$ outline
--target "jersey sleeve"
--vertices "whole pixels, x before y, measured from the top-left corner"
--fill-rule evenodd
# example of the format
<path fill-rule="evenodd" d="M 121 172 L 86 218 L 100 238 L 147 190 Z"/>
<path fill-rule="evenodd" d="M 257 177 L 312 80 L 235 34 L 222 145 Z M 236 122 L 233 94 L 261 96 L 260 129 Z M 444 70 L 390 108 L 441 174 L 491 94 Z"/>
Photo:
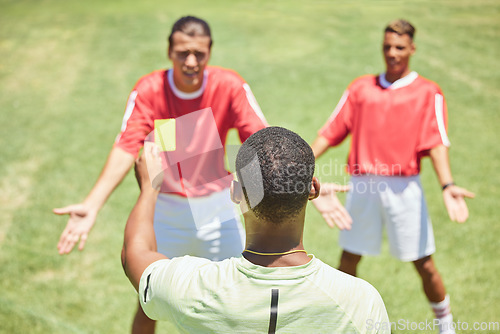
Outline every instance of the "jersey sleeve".
<path fill-rule="evenodd" d="M 351 122 L 352 114 L 352 109 L 353 99 L 351 91 L 348 88 L 343 94 L 337 105 L 329 118 L 323 127 L 318 131 L 318 135 L 319 135 L 327 139 L 330 145 L 331 146 L 335 146 L 341 143 L 347 136 L 350 132 L 352 121 Z"/>
<path fill-rule="evenodd" d="M 140 305 L 145 313 L 150 318 L 154 320 L 158 320 L 162 318 L 162 314 L 161 310 L 169 305 L 165 302 L 170 298 L 168 297 L 169 289 L 159 286 L 160 282 L 167 280 L 164 273 L 167 272 L 171 264 L 171 259 L 163 259 L 155 262 L 148 266 L 141 276 L 138 292 Z"/>
<path fill-rule="evenodd" d="M 370 296 L 371 297 L 364 296 L 358 300 L 365 300 L 365 306 L 368 311 L 365 317 L 364 321 L 360 321 L 360 328 L 365 328 L 367 333 L 391 334 L 391 323 L 389 319 L 385 305 L 381 296 L 379 292 L 371 285 L 371 289 L 368 289 Z"/>
<path fill-rule="evenodd" d="M 339 295 L 344 301 L 343 308 L 353 325 L 358 329 L 360 333 L 378 333 L 391 334 L 391 326 L 385 305 L 380 294 L 370 283 L 358 278 L 352 279 L 346 278 L 344 282 L 338 282 L 342 289 Z"/>
<path fill-rule="evenodd" d="M 238 131 L 240 139 L 243 142 L 254 133 L 263 128 L 268 126 L 267 122 L 248 84 L 241 79 L 241 82 L 236 84 L 233 89 L 232 96 L 231 106 L 233 118 L 233 122 L 232 127 L 236 128 Z"/>
<path fill-rule="evenodd" d="M 440 90 L 430 94 L 429 101 L 426 106 L 426 110 L 423 114 L 423 118 L 417 147 L 417 151 L 419 155 L 427 155 L 429 150 L 440 145 L 451 146 L 447 134 L 447 109 L 445 100 Z"/>
<path fill-rule="evenodd" d="M 185 308 L 184 304 L 189 298 L 193 283 L 195 282 L 201 267 L 209 263 L 211 260 L 188 256 L 184 256 L 171 259 L 163 259 L 155 262 L 148 266 L 142 275 L 139 285 L 138 294 L 140 304 L 143 310 L 148 317 L 154 320 L 166 320 L 175 321 L 176 317 L 182 317 Z"/>
<path fill-rule="evenodd" d="M 139 81 L 134 88 L 129 97 L 122 123 L 121 131 L 114 144 L 132 155 L 136 156 L 143 145 L 145 138 L 154 130 L 154 111 L 152 103 L 149 98 L 148 93 L 148 86 L 147 82 Z"/>

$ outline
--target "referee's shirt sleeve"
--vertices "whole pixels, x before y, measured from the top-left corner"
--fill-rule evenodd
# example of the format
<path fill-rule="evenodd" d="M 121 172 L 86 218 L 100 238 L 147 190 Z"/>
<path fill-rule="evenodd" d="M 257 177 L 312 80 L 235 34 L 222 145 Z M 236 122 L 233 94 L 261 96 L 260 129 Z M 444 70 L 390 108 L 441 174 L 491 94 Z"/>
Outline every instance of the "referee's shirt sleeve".
<path fill-rule="evenodd" d="M 189 256 L 183 256 L 170 259 L 163 259 L 155 262 L 148 266 L 141 277 L 138 293 L 141 306 L 147 316 L 154 320 L 170 320 L 171 322 L 178 323 L 179 317 L 183 317 L 193 295 L 200 289 L 198 279 L 200 275 L 200 269 L 213 262 L 207 259 Z"/>
<path fill-rule="evenodd" d="M 167 306 L 169 298 L 167 285 L 170 280 L 165 276 L 167 273 L 172 261 L 169 259 L 162 259 L 149 265 L 143 273 L 140 281 L 138 293 L 141 306 L 146 315 L 153 320 L 161 320 L 163 312 Z"/>

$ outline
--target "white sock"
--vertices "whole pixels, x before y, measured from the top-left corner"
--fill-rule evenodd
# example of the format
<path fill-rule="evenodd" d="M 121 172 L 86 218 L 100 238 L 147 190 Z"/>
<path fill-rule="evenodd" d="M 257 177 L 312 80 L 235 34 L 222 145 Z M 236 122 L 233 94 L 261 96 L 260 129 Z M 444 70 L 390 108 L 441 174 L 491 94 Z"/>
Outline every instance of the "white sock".
<path fill-rule="evenodd" d="M 431 302 L 430 304 L 435 314 L 435 316 L 439 321 L 438 325 L 440 334 L 455 334 L 454 326 L 453 321 L 453 317 L 451 312 L 449 295 L 446 295 L 445 299 L 439 303 L 435 303 Z"/>

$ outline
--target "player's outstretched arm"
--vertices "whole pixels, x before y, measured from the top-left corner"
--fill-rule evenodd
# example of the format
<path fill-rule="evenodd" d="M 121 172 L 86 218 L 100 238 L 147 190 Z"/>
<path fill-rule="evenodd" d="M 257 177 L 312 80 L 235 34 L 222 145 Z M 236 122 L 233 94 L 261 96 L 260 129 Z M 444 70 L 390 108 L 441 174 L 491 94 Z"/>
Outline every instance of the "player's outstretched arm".
<path fill-rule="evenodd" d="M 439 181 L 443 189 L 442 193 L 444 202 L 450 218 L 453 221 L 463 223 L 468 219 L 469 213 L 465 198 L 474 198 L 475 194 L 464 188 L 459 187 L 454 184 L 449 163 L 448 148 L 443 145 L 440 145 L 430 150 L 430 154 L 431 160 Z"/>
<path fill-rule="evenodd" d="M 66 207 L 53 209 L 54 213 L 60 215 L 68 215 L 70 216 L 66 226 L 61 235 L 57 247 L 60 254 L 66 254 L 70 253 L 76 244 L 79 243 L 79 250 L 83 250 L 89 233 L 95 223 L 97 215 L 99 211 L 113 191 L 124 178 L 134 162 L 134 156 L 115 146 L 109 154 L 108 159 L 96 183 L 86 198 L 84 202 L 67 206 Z"/>
<path fill-rule="evenodd" d="M 152 263 L 166 257 L 156 251 L 156 241 L 154 231 L 154 210 L 161 183 L 153 181 L 161 178 L 161 164 L 156 146 L 152 145 L 145 145 L 143 154 L 136 162 L 135 169 L 135 173 L 141 192 L 139 197 L 128 219 L 125 229 L 124 243 L 122 251 L 122 263 L 125 273 L 136 290 L 138 289 L 141 277 L 145 269 Z"/>
<path fill-rule="evenodd" d="M 314 141 L 311 147 L 313 151 L 315 158 L 319 158 L 329 147 L 330 145 L 328 141 L 325 137 L 319 136 L 314 140 Z"/>
<path fill-rule="evenodd" d="M 342 230 L 351 230 L 352 220 L 351 217 L 336 195 L 337 192 L 344 192 L 349 190 L 349 186 L 340 185 L 333 183 L 322 183 L 319 197 L 311 201 L 331 228 L 337 227 Z"/>
<path fill-rule="evenodd" d="M 450 219 L 459 223 L 463 223 L 469 218 L 469 213 L 465 198 L 474 198 L 475 194 L 471 192 L 464 188 L 459 187 L 455 185 L 452 185 L 443 190 L 443 199 L 449 215 Z"/>
<path fill-rule="evenodd" d="M 352 219 L 351 217 L 336 195 L 336 192 L 344 192 L 349 190 L 348 186 L 344 186 L 332 183 L 325 183 L 321 185 L 320 196 L 312 201 L 317 210 L 319 211 L 327 223 L 332 228 L 337 227 L 342 230 L 346 229 L 349 230 L 352 224 Z M 315 158 L 319 158 L 322 154 L 326 152 L 330 145 L 327 139 L 322 136 L 318 136 L 311 145 Z"/>

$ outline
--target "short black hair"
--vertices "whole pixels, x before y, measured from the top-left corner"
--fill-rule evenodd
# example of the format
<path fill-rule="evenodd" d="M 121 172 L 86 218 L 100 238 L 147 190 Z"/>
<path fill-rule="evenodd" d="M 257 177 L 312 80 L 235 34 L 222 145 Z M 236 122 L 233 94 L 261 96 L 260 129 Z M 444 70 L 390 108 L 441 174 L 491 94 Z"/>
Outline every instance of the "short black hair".
<path fill-rule="evenodd" d="M 315 160 L 313 152 L 309 144 L 296 133 L 281 127 L 269 127 L 256 132 L 243 143 L 238 152 L 236 159 L 236 172 L 238 179 L 242 186 L 244 196 L 249 208 L 259 218 L 276 223 L 280 223 L 288 218 L 295 216 L 303 209 L 307 202 L 311 188 L 315 165 Z"/>
<path fill-rule="evenodd" d="M 210 42 L 209 47 L 213 46 L 212 45 L 212 40 L 211 31 L 209 26 L 207 22 L 202 19 L 192 16 L 184 16 L 179 19 L 173 24 L 171 32 L 168 39 L 169 43 L 169 49 L 173 44 L 173 34 L 179 31 L 184 33 L 191 37 L 196 36 L 206 36 L 210 38 Z"/>
<path fill-rule="evenodd" d="M 384 32 L 392 32 L 396 33 L 401 36 L 407 34 L 413 40 L 416 30 L 414 26 L 409 22 L 403 19 L 398 19 L 391 22 L 385 27 Z"/>

